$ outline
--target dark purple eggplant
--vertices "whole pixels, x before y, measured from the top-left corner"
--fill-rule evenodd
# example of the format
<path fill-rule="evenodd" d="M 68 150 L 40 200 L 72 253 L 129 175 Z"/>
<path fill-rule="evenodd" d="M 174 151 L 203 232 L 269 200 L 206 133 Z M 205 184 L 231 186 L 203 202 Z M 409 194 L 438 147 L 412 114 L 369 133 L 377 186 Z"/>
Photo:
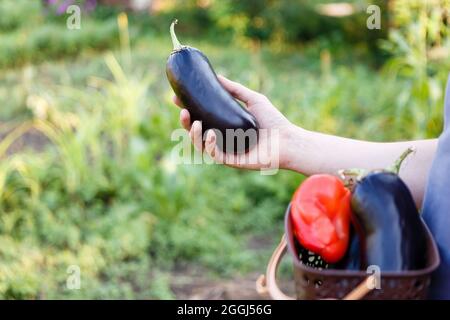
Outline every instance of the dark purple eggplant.
<path fill-rule="evenodd" d="M 359 237 L 353 225 L 351 227 L 351 233 L 348 248 L 346 253 L 342 260 L 332 267 L 336 269 L 351 270 L 361 270 L 362 266 L 361 265 L 362 261 L 361 260 L 361 246 L 360 242 Z"/>
<path fill-rule="evenodd" d="M 230 95 L 228 91 L 221 85 L 207 57 L 199 49 L 179 44 L 174 31 L 175 19 L 170 28 L 171 35 L 174 48 L 167 61 L 166 68 L 166 75 L 173 90 L 184 106 L 189 111 L 192 121 L 201 120 L 203 133 L 210 129 L 214 129 L 216 133 L 216 143 L 224 152 L 244 153 L 256 143 L 258 138 L 258 125 L 254 116 Z"/>
<path fill-rule="evenodd" d="M 426 230 L 409 189 L 398 175 L 398 171 L 402 161 L 412 150 L 408 149 L 391 169 L 372 172 L 359 179 L 354 188 L 351 202 L 354 221 L 355 226 L 361 241 L 361 258 L 363 266 L 376 265 L 380 267 L 381 271 L 398 271 L 422 269 L 426 266 L 427 248 Z"/>

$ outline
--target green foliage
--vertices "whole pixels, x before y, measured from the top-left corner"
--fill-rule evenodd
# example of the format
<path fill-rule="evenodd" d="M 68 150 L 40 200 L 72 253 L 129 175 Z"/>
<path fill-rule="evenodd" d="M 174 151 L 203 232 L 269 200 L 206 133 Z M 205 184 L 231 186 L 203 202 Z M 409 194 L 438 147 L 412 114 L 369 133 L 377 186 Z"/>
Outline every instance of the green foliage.
<path fill-rule="evenodd" d="M 81 51 L 91 49 L 102 50 L 116 46 L 118 42 L 118 34 L 116 16 L 110 16 L 101 20 L 97 20 L 86 14 L 82 14 L 81 29 L 70 30 L 66 25 L 67 14 L 57 17 L 45 12 L 38 1 L 19 0 L 17 1 L 0 1 L 0 8 L 0 56 L 0 68 L 21 66 L 29 62 L 40 62 L 50 59 L 58 59 L 78 55 Z"/>
<path fill-rule="evenodd" d="M 42 72 L 31 72 L 29 81 L 36 84 L 27 93 L 26 104 L 31 113 L 30 120 L 3 139 L 1 150 L 5 151 L 11 143 L 31 126 L 45 135 L 51 143 L 44 153 L 21 152 L 2 160 L 0 174 L 0 208 L 2 220 L 0 234 L 6 242 L 2 249 L 11 253 L 2 260 L 0 296 L 6 298 L 66 297 L 70 298 L 135 297 L 171 297 L 167 282 L 158 270 L 188 261 L 194 261 L 222 274 L 237 270 L 254 270 L 263 260 L 250 251 L 243 250 L 250 234 L 272 229 L 274 221 L 280 219 L 290 192 L 266 185 L 257 172 L 242 173 L 216 166 L 175 166 L 171 162 L 170 152 L 174 143 L 170 141 L 170 131 L 177 126 L 177 110 L 169 105 L 169 88 L 165 83 L 161 95 L 161 83 L 156 82 L 162 70 L 154 65 L 149 73 L 138 71 L 140 63 L 127 73 L 112 55 L 104 56 L 108 73 L 103 70 L 104 78 L 86 76 L 85 83 L 78 88 L 46 82 L 43 86 L 34 81 Z M 65 289 L 67 266 L 79 264 L 82 274 L 82 287 L 81 291 Z M 276 179 L 299 180 L 294 174 L 285 174 Z M 244 180 L 248 184 L 239 191 L 234 187 Z M 59 66 L 50 66 L 52 70 L 61 70 Z M 66 66 L 71 69 L 79 66 Z M 146 281 L 138 280 L 147 277 Z"/>
<path fill-rule="evenodd" d="M 375 44 L 378 39 L 386 37 L 385 29 L 379 30 L 368 30 L 365 26 L 367 15 L 365 8 L 370 4 L 375 4 L 381 7 L 383 13 L 388 11 L 384 0 L 370 1 L 359 0 L 346 2 L 354 5 L 356 12 L 350 16 L 340 17 L 328 16 L 320 12 L 318 5 L 327 3 L 331 1 L 299 0 L 250 0 L 246 1 L 234 0 L 220 0 L 204 1 L 205 5 L 201 5 L 202 1 L 190 0 L 174 0 L 173 8 L 157 15 L 152 19 L 163 17 L 169 21 L 176 16 L 180 22 L 180 28 L 184 25 L 187 32 L 192 35 L 207 34 L 219 41 L 223 38 L 231 37 L 243 44 L 256 41 L 271 42 L 278 44 L 286 43 L 300 43 L 319 38 L 336 37 L 345 42 L 364 45 L 375 54 L 379 52 Z M 383 24 L 387 24 L 386 14 L 382 14 Z M 163 24 L 163 32 L 167 24 Z M 158 28 L 158 23 L 153 25 Z"/>
<path fill-rule="evenodd" d="M 39 61 L 43 63 L 0 72 L 0 219 L 0 297 L 9 299 L 28 298 L 172 298 L 171 271 L 187 264 L 194 264 L 208 271 L 207 276 L 228 276 L 237 272 L 262 271 L 273 245 L 282 233 L 284 209 L 303 176 L 292 172 L 280 172 L 274 176 L 263 176 L 256 172 L 241 171 L 216 165 L 175 165 L 170 153 L 177 142 L 169 140 L 172 130 L 178 127 L 178 111 L 171 103 L 172 92 L 164 78 L 164 65 L 171 48 L 166 26 L 174 14 L 190 23 L 189 19 L 217 25 L 218 30 L 228 30 L 230 38 L 265 40 L 248 50 L 241 42 L 217 45 L 217 41 L 192 35 L 203 30 L 198 26 L 179 28 L 181 42 L 202 48 L 218 72 L 268 95 L 272 101 L 291 121 L 308 129 L 357 138 L 381 141 L 436 136 L 441 127 L 443 90 L 448 68 L 448 59 L 436 57 L 436 48 L 448 48 L 448 27 L 440 20 L 439 7 L 423 9 L 419 2 L 406 2 L 395 8 L 395 24 L 384 47 L 389 50 L 390 60 L 381 71 L 374 69 L 359 45 L 343 42 L 349 34 L 330 31 L 336 23 L 350 29 L 354 20 L 330 21 L 329 25 L 305 9 L 304 19 L 295 19 L 291 5 L 306 6 L 313 1 L 236 2 L 229 0 L 198 9 L 198 1 L 189 1 L 174 9 L 144 19 L 140 14 L 130 16 L 131 31 L 127 27 L 125 17 L 121 16 L 118 31 L 114 9 L 103 8 L 84 21 L 82 30 L 67 32 L 60 17 L 43 24 L 39 6 L 31 6 L 28 21 L 2 20 L 0 65 L 11 67 Z M 45 137 L 46 144 L 37 149 L 25 148 L 8 153 L 28 131 Z M 72 265 L 80 266 L 81 290 L 67 290 L 67 268 Z M 0 8 L 22 11 L 25 2 L 1 1 Z M 116 52 L 98 53 L 119 43 Z M 284 44 L 310 38 L 306 45 Z M 156 35 L 158 23 L 164 35 Z M 272 17 L 267 10 L 276 8 Z"/>
<path fill-rule="evenodd" d="M 50 23 L 41 25 L 37 28 L 30 29 L 25 32 L 20 30 L 5 34 L 0 35 L 0 40 L 3 44 L 0 48 L 0 67 L 10 67 L 21 66 L 28 62 L 42 62 L 49 58 L 56 59 L 71 56 L 76 56 L 81 50 L 95 47 L 98 51 L 117 45 L 118 34 L 116 20 L 110 20 L 100 24 L 96 23 L 92 23 L 88 21 L 83 22 L 83 27 L 79 30 L 71 30 L 66 28 L 64 24 L 54 24 Z"/>
<path fill-rule="evenodd" d="M 40 9 L 40 1 L 17 0 L 15 1 L 0 1 L 0 31 L 1 33 L 18 29 L 26 27 L 32 23 L 41 22 L 43 19 L 37 14 Z"/>
<path fill-rule="evenodd" d="M 449 0 L 435 0 L 426 2 L 420 1 L 401 1 L 394 1 L 393 14 L 395 24 L 390 32 L 389 41 L 383 42 L 383 47 L 391 53 L 392 57 L 384 67 L 386 74 L 404 79 L 406 89 L 401 92 L 395 104 L 399 115 L 396 118 L 397 126 L 406 128 L 407 131 L 415 130 L 417 137 L 423 136 L 432 137 L 441 132 L 443 123 L 442 110 L 444 95 L 444 86 L 450 65 L 450 57 L 448 53 L 450 48 L 450 27 L 446 11 L 450 5 Z"/>
<path fill-rule="evenodd" d="M 216 10 L 213 6 L 213 9 L 219 25 L 233 29 L 239 35 L 253 39 L 266 40 L 273 38 L 284 41 L 289 41 L 308 40 L 319 35 L 324 35 L 339 27 L 338 20 L 318 14 L 314 7 L 314 3 L 309 1 L 242 1 L 230 0 L 228 1 L 221 1 Z"/>

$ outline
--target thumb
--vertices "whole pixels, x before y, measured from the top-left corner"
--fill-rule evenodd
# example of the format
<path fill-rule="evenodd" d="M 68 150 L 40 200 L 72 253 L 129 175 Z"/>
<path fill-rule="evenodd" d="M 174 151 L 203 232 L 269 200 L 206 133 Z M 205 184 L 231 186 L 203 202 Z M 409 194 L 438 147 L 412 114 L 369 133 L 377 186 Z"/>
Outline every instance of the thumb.
<path fill-rule="evenodd" d="M 239 83 L 230 80 L 221 75 L 217 75 L 220 82 L 229 93 L 234 97 L 239 100 L 240 100 L 248 105 L 257 100 L 261 97 L 263 97 L 261 94 L 250 89 Z"/>

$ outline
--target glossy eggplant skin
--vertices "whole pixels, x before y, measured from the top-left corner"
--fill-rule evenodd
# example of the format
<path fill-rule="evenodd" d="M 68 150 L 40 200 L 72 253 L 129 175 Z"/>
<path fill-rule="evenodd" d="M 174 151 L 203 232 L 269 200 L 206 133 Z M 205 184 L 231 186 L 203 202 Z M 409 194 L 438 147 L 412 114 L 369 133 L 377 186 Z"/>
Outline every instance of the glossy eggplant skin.
<path fill-rule="evenodd" d="M 369 174 L 356 184 L 351 202 L 355 225 L 361 241 L 361 257 L 364 269 L 370 265 L 378 265 L 382 271 L 397 271 L 422 269 L 426 266 L 427 250 L 427 245 L 426 233 L 423 222 L 416 207 L 412 196 L 408 188 L 398 175 L 391 172 L 377 172 Z"/>
<path fill-rule="evenodd" d="M 190 113 L 191 121 L 200 120 L 202 124 L 203 133 L 210 129 L 214 129 L 218 130 L 226 143 L 222 143 L 221 138 L 217 136 L 216 140 L 219 147 L 226 152 L 240 153 L 245 152 L 257 142 L 258 132 L 258 125 L 255 117 L 231 96 L 223 87 L 220 83 L 207 57 L 200 50 L 184 45 L 181 49 L 175 50 L 171 53 L 167 61 L 166 68 L 166 74 L 170 84 L 177 96 Z M 242 129 L 241 133 L 238 137 L 242 137 L 241 144 L 237 144 L 237 140 L 234 136 L 234 147 L 229 143 L 230 139 L 226 139 L 227 133 L 227 129 L 237 130 Z M 242 133 L 246 133 L 247 137 L 246 139 Z M 237 136 L 239 131 L 234 131 Z"/>

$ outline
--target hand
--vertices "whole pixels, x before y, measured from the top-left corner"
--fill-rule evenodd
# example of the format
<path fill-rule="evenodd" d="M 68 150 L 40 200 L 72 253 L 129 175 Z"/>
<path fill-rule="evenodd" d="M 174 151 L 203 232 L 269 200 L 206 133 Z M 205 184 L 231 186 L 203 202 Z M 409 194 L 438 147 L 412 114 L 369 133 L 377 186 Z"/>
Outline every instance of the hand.
<path fill-rule="evenodd" d="M 293 126 L 272 104 L 267 97 L 240 84 L 232 81 L 222 76 L 217 77 L 226 90 L 235 98 L 243 102 L 251 113 L 254 115 L 258 122 L 260 129 L 268 129 L 267 132 L 271 132 L 278 131 L 279 145 L 280 150 L 275 150 L 267 148 L 268 140 L 268 134 L 260 134 L 258 143 L 245 154 L 240 154 L 224 153 L 216 144 L 216 136 L 213 130 L 209 130 L 206 135 L 205 143 L 203 145 L 202 126 L 200 121 L 195 121 L 191 124 L 190 114 L 187 109 L 184 109 L 182 104 L 177 97 L 174 97 L 174 101 L 179 107 L 183 108 L 180 113 L 180 123 L 189 133 L 191 139 L 196 149 L 200 151 L 204 151 L 216 162 L 234 167 L 250 169 L 264 169 L 267 163 L 257 159 L 272 159 L 273 156 L 279 156 L 278 162 L 281 167 L 286 160 L 283 156 L 283 146 L 286 146 L 283 142 L 286 137 L 289 136 L 289 132 Z M 278 155 L 263 154 L 271 151 L 280 153 Z M 249 159 L 256 159 L 256 161 L 249 161 Z"/>

